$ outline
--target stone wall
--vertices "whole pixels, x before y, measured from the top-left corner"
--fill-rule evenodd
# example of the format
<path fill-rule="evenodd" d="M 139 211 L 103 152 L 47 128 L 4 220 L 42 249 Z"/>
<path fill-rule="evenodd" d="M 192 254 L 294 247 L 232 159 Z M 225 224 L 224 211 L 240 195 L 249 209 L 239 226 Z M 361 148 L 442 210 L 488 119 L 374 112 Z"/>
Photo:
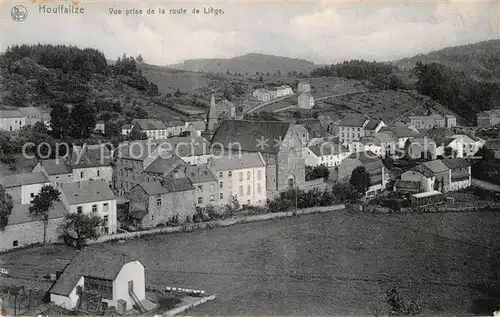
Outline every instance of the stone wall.
<path fill-rule="evenodd" d="M 30 221 L 32 222 L 19 223 L 21 224 L 8 225 L 3 232 L 0 232 L 0 252 L 7 251 L 13 249 L 26 247 L 35 244 L 43 243 L 43 222 L 39 221 Z M 53 243 L 58 242 L 60 233 L 59 228 L 64 220 L 63 216 L 62 218 L 49 219 L 46 232 L 46 243 Z M 14 246 L 14 241 L 17 241 L 17 246 Z"/>

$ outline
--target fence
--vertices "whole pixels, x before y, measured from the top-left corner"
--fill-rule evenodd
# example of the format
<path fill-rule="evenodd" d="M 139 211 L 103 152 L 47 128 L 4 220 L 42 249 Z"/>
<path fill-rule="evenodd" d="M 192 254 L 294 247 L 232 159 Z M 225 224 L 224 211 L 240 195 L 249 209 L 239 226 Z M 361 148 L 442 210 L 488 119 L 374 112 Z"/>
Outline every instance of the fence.
<path fill-rule="evenodd" d="M 158 228 L 148 230 L 133 232 L 121 233 L 104 236 L 99 237 L 97 240 L 91 240 L 86 243 L 90 244 L 102 243 L 109 241 L 130 239 L 137 238 L 142 236 L 169 233 L 186 232 L 203 229 L 228 226 L 239 223 L 243 223 L 268 220 L 273 219 L 289 217 L 296 215 L 302 215 L 316 213 L 321 213 L 339 210 L 346 208 L 344 204 L 339 204 L 339 205 L 319 207 L 314 207 L 299 209 L 296 211 L 291 211 L 245 216 L 240 216 L 219 220 L 214 220 L 200 223 L 186 224 L 174 227 Z"/>

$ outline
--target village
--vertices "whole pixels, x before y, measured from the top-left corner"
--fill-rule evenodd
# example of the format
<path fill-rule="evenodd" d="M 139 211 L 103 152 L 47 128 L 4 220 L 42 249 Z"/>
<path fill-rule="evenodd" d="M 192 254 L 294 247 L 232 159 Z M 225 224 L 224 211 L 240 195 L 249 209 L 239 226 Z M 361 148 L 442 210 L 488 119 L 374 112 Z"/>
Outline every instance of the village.
<path fill-rule="evenodd" d="M 473 183 L 471 166 L 487 148 L 496 159 L 500 158 L 499 139 L 483 139 L 475 135 L 475 131 L 498 124 L 500 116 L 495 110 L 478 114 L 477 128 L 461 127 L 454 115 L 434 113 L 426 116 L 409 116 L 395 122 L 386 122 L 358 113 L 350 113 L 338 121 L 325 123 L 327 134 L 314 137 L 300 121 L 270 121 L 242 119 L 231 102 L 224 99 L 216 101 L 212 90 L 208 112 L 204 120 L 166 122 L 156 119 L 135 119 L 121 127 L 121 135 L 134 138 L 114 147 L 112 143 L 75 146 L 65 156 L 39 160 L 30 172 L 0 176 L 0 185 L 12 199 L 13 208 L 0 235 L 0 251 L 5 252 L 37 246 L 64 243 L 81 247 L 89 243 L 119 240 L 137 233 L 212 221 L 249 213 L 266 213 L 313 208 L 357 208 L 362 211 L 375 210 L 386 212 L 435 210 L 456 208 L 455 202 Z M 50 303 L 63 309 L 100 313 L 112 308 L 121 316 L 132 309 L 139 313 L 155 310 L 159 307 L 146 295 L 143 264 L 134 257 L 111 250 L 105 254 L 86 246 L 62 271 L 54 272 L 53 284 L 48 291 Z M 301 80 L 296 88 L 284 85 L 268 89 L 258 88 L 252 92 L 252 97 L 262 103 L 296 95 L 298 109 L 313 109 L 315 102 L 309 82 Z M 51 130 L 50 115 L 32 107 L 0 111 L 0 129 L 12 133 L 39 122 Z M 461 203 L 462 208 L 498 208 L 498 203 L 474 201 L 471 207 Z M 320 193 L 322 199 L 308 205 L 304 200 L 311 193 Z M 104 134 L 106 127 L 103 122 L 97 122 L 93 133 Z M 33 206 L 46 210 L 34 214 Z M 204 301 L 204 290 L 196 292 Z M 351 193 L 341 195 L 342 189 Z"/>

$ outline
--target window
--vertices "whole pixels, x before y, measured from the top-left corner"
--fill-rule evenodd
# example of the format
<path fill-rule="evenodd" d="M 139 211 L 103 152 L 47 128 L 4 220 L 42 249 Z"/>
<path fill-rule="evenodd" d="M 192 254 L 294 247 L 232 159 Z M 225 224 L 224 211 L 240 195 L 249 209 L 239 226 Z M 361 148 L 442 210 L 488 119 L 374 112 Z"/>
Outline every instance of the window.
<path fill-rule="evenodd" d="M 229 178 L 230 177 L 232 177 L 232 172 L 230 170 L 228 173 Z"/>
<path fill-rule="evenodd" d="M 203 202 L 203 198 L 202 197 L 198 197 L 198 204 L 202 204 Z"/>
<path fill-rule="evenodd" d="M 82 172 L 84 171 L 80 172 L 80 177 L 83 178 L 84 176 L 84 172 Z"/>
<path fill-rule="evenodd" d="M 223 193 L 220 193 L 220 198 L 222 201 L 223 197 Z"/>
<path fill-rule="evenodd" d="M 69 178 L 73 175 L 70 174 L 68 174 L 68 178 Z M 123 175 L 123 170 L 122 172 L 122 177 Z"/>
<path fill-rule="evenodd" d="M 220 182 L 219 186 L 220 184 L 220 189 L 223 189 L 223 182 Z"/>
<path fill-rule="evenodd" d="M 203 187 L 200 185 L 198 185 L 198 190 L 201 192 L 203 192 Z"/>
<path fill-rule="evenodd" d="M 261 184 L 259 183 L 257 183 L 257 191 L 260 195 L 261 191 Z"/>
<path fill-rule="evenodd" d="M 247 180 L 250 180 L 250 175 L 251 175 L 249 170 L 248 172 L 247 170 Z"/>
<path fill-rule="evenodd" d="M 92 205 L 92 212 L 97 212 L 97 205 Z"/>
<path fill-rule="evenodd" d="M 101 176 L 100 175 L 100 170 L 97 170 L 97 177 Z"/>
<path fill-rule="evenodd" d="M 78 214 L 82 214 L 82 210 L 83 210 L 82 206 L 78 206 L 77 208 L 77 212 Z"/>
<path fill-rule="evenodd" d="M 33 198 L 34 198 L 34 193 L 30 193 L 30 197 Z"/>
<path fill-rule="evenodd" d="M 103 212 L 108 212 L 109 211 L 108 208 L 108 203 L 104 203 L 103 206 Z"/>
<path fill-rule="evenodd" d="M 219 172 L 219 177 L 222 178 L 223 176 L 223 172 Z"/>
<path fill-rule="evenodd" d="M 240 185 L 239 188 L 239 195 L 242 196 L 243 196 L 243 186 Z"/>
<path fill-rule="evenodd" d="M 157 202 L 156 200 L 157 206 L 161 206 L 162 204 L 162 199 L 161 198 L 157 198 Z"/>
<path fill-rule="evenodd" d="M 214 195 L 211 195 L 210 197 L 210 201 L 213 202 L 214 202 L 215 198 L 214 199 Z"/>
<path fill-rule="evenodd" d="M 243 172 L 239 172 L 239 180 L 242 181 L 243 179 Z"/>
<path fill-rule="evenodd" d="M 59 176 L 54 177 L 57 179 L 59 179 Z"/>
<path fill-rule="evenodd" d="M 108 221 L 109 217 L 106 215 L 103 217 L 104 221 L 104 226 L 107 226 L 108 225 Z"/>
<path fill-rule="evenodd" d="M 247 195 L 251 195 L 251 186 L 249 185 L 247 185 Z"/>
<path fill-rule="evenodd" d="M 257 173 L 257 178 L 260 182 L 261 178 L 261 170 L 258 170 Z"/>
<path fill-rule="evenodd" d="M 13 247 L 17 247 L 18 245 L 18 240 L 14 240 L 13 243 Z"/>

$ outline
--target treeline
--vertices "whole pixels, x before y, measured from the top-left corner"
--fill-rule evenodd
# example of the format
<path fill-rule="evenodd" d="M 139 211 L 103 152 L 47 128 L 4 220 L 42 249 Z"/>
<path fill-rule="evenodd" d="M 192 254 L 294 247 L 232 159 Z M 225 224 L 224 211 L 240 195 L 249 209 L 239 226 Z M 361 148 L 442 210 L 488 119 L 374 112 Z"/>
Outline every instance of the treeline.
<path fill-rule="evenodd" d="M 37 44 L 38 45 L 16 45 L 8 47 L 4 55 L 4 65 L 10 68 L 15 62 L 24 58 L 30 58 L 38 64 L 50 69 L 60 69 L 65 72 L 72 71 L 80 71 L 90 73 L 106 73 L 108 69 L 107 61 L 103 53 L 95 49 L 89 48 L 81 49 L 74 46 Z"/>
<path fill-rule="evenodd" d="M 372 61 L 372 62 L 361 60 L 352 60 L 323 67 L 314 69 L 309 76 L 314 77 L 341 77 L 349 79 L 362 80 L 370 80 L 377 88 L 384 89 L 392 89 L 405 88 L 402 79 L 398 76 L 394 74 L 395 69 L 394 65 Z"/>
<path fill-rule="evenodd" d="M 418 78 L 417 89 L 420 94 L 426 95 L 439 102 L 449 109 L 464 117 L 476 120 L 478 112 L 492 109 L 497 107 L 500 99 L 500 85 L 490 82 L 483 82 L 474 80 L 463 72 L 455 70 L 437 63 L 425 64 L 418 61 L 413 71 Z"/>

